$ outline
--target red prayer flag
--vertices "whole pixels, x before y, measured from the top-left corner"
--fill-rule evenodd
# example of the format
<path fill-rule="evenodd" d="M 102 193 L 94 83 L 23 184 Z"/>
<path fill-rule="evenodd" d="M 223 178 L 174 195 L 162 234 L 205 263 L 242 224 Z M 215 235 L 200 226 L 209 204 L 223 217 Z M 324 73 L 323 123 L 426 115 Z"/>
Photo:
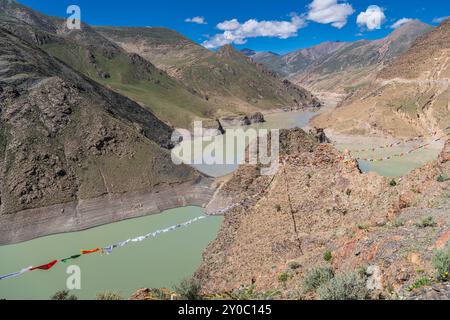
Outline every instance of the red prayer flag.
<path fill-rule="evenodd" d="M 47 264 L 40 266 L 31 268 L 30 271 L 33 271 L 38 269 L 41 270 L 50 270 L 53 266 L 57 264 L 58 260 L 55 260 Z"/>
<path fill-rule="evenodd" d="M 95 248 L 97 249 L 87 250 L 83 250 L 80 252 L 84 255 L 95 253 L 100 251 L 100 248 Z"/>

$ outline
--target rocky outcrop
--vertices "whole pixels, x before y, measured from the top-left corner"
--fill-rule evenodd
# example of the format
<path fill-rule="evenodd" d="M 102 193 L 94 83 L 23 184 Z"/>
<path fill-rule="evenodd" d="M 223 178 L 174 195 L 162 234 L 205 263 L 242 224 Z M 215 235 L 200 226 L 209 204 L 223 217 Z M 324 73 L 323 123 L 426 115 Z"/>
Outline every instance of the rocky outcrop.
<path fill-rule="evenodd" d="M 265 121 L 264 115 L 260 112 L 257 112 L 249 116 L 244 116 L 240 121 L 241 125 L 244 126 L 248 126 L 254 124 L 260 123 L 264 123 Z"/>
<path fill-rule="evenodd" d="M 215 197 L 223 195 L 232 203 L 248 197 L 253 200 L 228 212 L 217 238 L 206 250 L 203 262 L 196 275 L 202 283 L 204 293 L 230 292 L 241 286 L 255 285 L 257 291 L 280 290 L 283 298 L 318 298 L 318 295 L 299 295 L 303 290 L 301 286 L 304 276 L 313 268 L 328 264 L 324 260 L 324 253 L 330 252 L 332 268 L 338 273 L 363 271 L 373 298 L 391 297 L 392 292 L 407 298 L 411 288 L 423 275 L 433 279 L 436 272 L 431 264 L 434 250 L 450 232 L 448 212 L 450 204 L 448 200 L 449 181 L 442 181 L 437 177 L 450 174 L 449 162 L 436 161 L 416 170 L 393 185 L 390 180 L 374 173 L 362 174 L 355 159 L 347 159 L 329 144 L 318 144 L 316 137 L 299 130 L 281 131 L 281 157 L 283 161 L 274 177 L 261 176 L 257 166 L 241 166 Z M 421 221 L 430 216 L 434 227 L 421 227 Z M 297 268 L 290 267 L 294 261 Z M 423 270 L 422 274 L 417 273 L 418 269 Z"/>
<path fill-rule="evenodd" d="M 250 117 L 250 121 L 253 123 L 262 123 L 266 122 L 264 116 L 261 112 L 259 112 L 252 114 Z"/>
<path fill-rule="evenodd" d="M 311 130 L 310 131 L 310 132 L 315 138 L 319 143 L 331 143 L 331 140 L 326 136 L 325 131 L 323 128 L 315 128 Z"/>
<path fill-rule="evenodd" d="M 143 211 L 130 210 L 133 204 L 124 205 L 128 194 L 152 194 L 160 190 L 175 190 L 176 186 L 189 184 L 190 189 L 195 190 L 195 185 L 203 180 L 203 176 L 191 168 L 183 165 L 177 166 L 170 161 L 171 128 L 142 106 L 86 78 L 36 47 L 0 27 L 0 58 L 2 67 L 0 74 L 0 214 L 1 243 L 27 240 L 43 235 L 86 228 L 132 216 L 138 212 L 142 215 Z M 160 205 L 161 208 L 193 203 L 199 204 L 195 197 L 181 196 L 180 189 L 165 198 L 170 205 Z M 110 204 L 125 210 L 122 215 L 110 207 L 108 212 L 99 208 Z M 97 207 L 87 207 L 84 217 L 77 216 L 86 203 L 96 203 Z M 61 209 L 65 209 L 66 215 L 61 215 Z M 157 212 L 152 209 L 144 208 L 149 212 Z M 109 198 L 123 200 L 115 202 Z"/>
<path fill-rule="evenodd" d="M 450 122 L 449 98 L 450 94 L 450 66 L 449 62 L 450 46 L 450 19 L 417 38 L 409 49 L 391 61 L 380 70 L 371 73 L 374 79 L 359 87 L 335 110 L 321 114 L 312 121 L 314 125 L 331 129 L 337 132 L 349 134 L 371 135 L 375 134 L 399 137 L 433 136 L 436 132 L 441 133 L 447 127 Z"/>
<path fill-rule="evenodd" d="M 218 131 L 221 135 L 225 135 L 226 131 L 223 127 L 221 121 L 218 119 L 216 119 L 216 120 L 218 127 Z"/>

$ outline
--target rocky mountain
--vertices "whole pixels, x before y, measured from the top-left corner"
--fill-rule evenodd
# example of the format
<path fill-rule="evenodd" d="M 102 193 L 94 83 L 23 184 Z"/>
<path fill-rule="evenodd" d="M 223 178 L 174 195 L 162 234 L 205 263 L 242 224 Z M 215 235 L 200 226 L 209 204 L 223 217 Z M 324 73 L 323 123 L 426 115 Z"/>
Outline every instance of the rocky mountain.
<path fill-rule="evenodd" d="M 193 119 L 206 119 L 211 116 L 212 110 L 207 101 L 179 82 L 138 55 L 126 51 L 101 35 L 88 25 L 83 24 L 81 30 L 69 30 L 64 20 L 46 16 L 14 1 L 0 0 L 0 8 L 3 12 L 0 16 L 0 25 L 29 42 L 38 45 L 44 50 L 90 78 L 132 99 L 145 106 L 163 120 L 171 125 L 181 127 L 189 127 Z"/>
<path fill-rule="evenodd" d="M 250 57 L 254 55 L 255 53 L 256 55 L 256 51 L 253 50 L 248 48 L 245 48 L 239 51 L 246 56 Z"/>
<path fill-rule="evenodd" d="M 263 63 L 269 68 L 288 78 L 295 83 L 315 91 L 328 91 L 340 93 L 350 92 L 361 86 L 371 82 L 378 71 L 393 59 L 408 50 L 417 37 L 431 30 L 431 26 L 418 21 L 412 21 L 393 31 L 390 35 L 383 39 L 374 41 L 364 40 L 353 42 L 327 42 L 314 47 L 301 50 L 280 57 L 264 54 L 257 54 L 251 57 L 256 61 Z"/>
<path fill-rule="evenodd" d="M 65 203 L 76 203 L 106 195 L 110 196 L 136 192 L 147 192 L 188 182 L 192 183 L 203 177 L 190 167 L 172 165 L 169 149 L 172 130 L 147 109 L 129 99 L 98 84 L 48 54 L 37 46 L 24 40 L 0 26 L 0 224 L 3 242 L 10 235 L 21 235 L 22 228 L 32 227 L 37 233 L 41 225 L 32 222 L 45 217 L 45 213 L 32 215 L 22 221 L 16 214 L 27 210 Z M 69 227 L 86 218 L 80 215 L 74 220 L 66 219 L 59 213 L 58 219 L 63 219 L 58 227 Z M 52 220 L 43 218 L 44 225 L 52 225 Z M 11 223 L 20 224 L 12 229 Z"/>
<path fill-rule="evenodd" d="M 238 113 L 247 113 L 276 108 L 291 108 L 318 107 L 318 101 L 307 91 L 287 81 L 281 80 L 275 73 L 256 63 L 230 46 L 226 46 L 215 52 L 210 51 L 180 34 L 174 31 L 163 28 L 152 28 L 97 27 L 94 29 L 107 38 L 113 41 L 126 50 L 142 56 L 177 79 L 214 106 L 217 114 L 222 115 L 228 115 Z"/>
<path fill-rule="evenodd" d="M 271 297 L 289 299 L 318 299 L 411 298 L 419 287 L 428 287 L 435 296 L 448 297 L 449 289 L 433 291 L 430 286 L 439 279 L 439 271 L 431 264 L 437 249 L 444 249 L 450 237 L 449 202 L 448 194 L 450 181 L 438 178 L 450 175 L 450 140 L 438 160 L 414 171 L 396 183 L 375 173 L 362 174 L 355 159 L 346 159 L 331 145 L 317 143 L 315 136 L 298 129 L 281 131 L 280 137 L 282 162 L 274 177 L 260 175 L 260 167 L 244 165 L 239 168 L 217 193 L 212 205 L 225 199 L 233 203 L 248 199 L 245 204 L 228 212 L 217 238 L 206 250 L 203 262 L 196 275 L 205 295 L 240 292 L 245 297 Z M 424 279 L 431 279 L 424 284 L 417 284 Z"/>
<path fill-rule="evenodd" d="M 342 47 L 346 43 L 338 42 L 325 42 L 325 43 L 309 48 L 304 49 L 289 53 L 283 56 L 275 54 L 271 52 L 255 52 L 251 55 L 248 55 L 255 61 L 264 64 L 270 69 L 285 77 L 301 72 L 309 67 L 316 62 L 320 60 Z"/>
<path fill-rule="evenodd" d="M 378 133 L 402 136 L 432 135 L 447 127 L 450 122 L 450 47 L 449 43 L 450 35 L 450 21 L 446 20 L 438 27 L 418 38 L 410 49 L 395 59 L 391 60 L 379 73 L 375 74 L 375 80 L 369 85 L 361 88 L 342 103 L 342 107 L 331 113 L 323 114 L 315 119 L 315 124 L 321 126 L 348 133 Z"/>

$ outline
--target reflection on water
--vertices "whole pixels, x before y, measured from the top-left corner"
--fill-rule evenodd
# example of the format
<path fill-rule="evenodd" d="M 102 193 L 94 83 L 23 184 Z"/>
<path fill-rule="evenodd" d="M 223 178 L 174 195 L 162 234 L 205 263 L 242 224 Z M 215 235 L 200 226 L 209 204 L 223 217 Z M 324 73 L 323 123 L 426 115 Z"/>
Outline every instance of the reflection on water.
<path fill-rule="evenodd" d="M 192 275 L 201 262 L 202 252 L 215 237 L 223 218 L 219 217 L 210 217 L 186 228 L 164 234 L 157 238 L 130 245 L 125 248 L 115 250 L 112 255 L 106 256 L 95 254 L 70 262 L 81 267 L 82 290 L 72 292 L 82 299 L 93 299 L 97 294 L 106 290 L 119 291 L 126 299 L 137 289 L 144 287 L 171 287 L 184 278 Z M 0 274 L 7 274 L 31 265 L 38 265 L 79 253 L 79 249 L 91 249 L 99 246 L 101 247 L 186 221 L 201 215 L 204 211 L 196 206 L 169 210 L 161 214 L 144 217 L 111 224 L 81 232 L 56 235 L 30 241 L 25 243 L 0 247 Z M 58 290 L 65 289 L 68 275 L 64 272 L 69 265 L 58 264 L 50 271 L 35 271 L 24 274 L 22 277 L 0 280 L 0 299 L 47 299 Z"/>

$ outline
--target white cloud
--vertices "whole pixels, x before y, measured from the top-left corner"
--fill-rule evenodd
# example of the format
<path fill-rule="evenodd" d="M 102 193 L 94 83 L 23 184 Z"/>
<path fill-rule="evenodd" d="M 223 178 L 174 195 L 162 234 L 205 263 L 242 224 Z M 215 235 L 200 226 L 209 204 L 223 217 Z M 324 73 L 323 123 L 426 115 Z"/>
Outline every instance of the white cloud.
<path fill-rule="evenodd" d="M 357 24 L 361 27 L 367 28 L 367 29 L 371 31 L 376 29 L 380 29 L 382 24 L 386 21 L 386 17 L 382 8 L 376 5 L 370 5 L 365 12 L 362 12 L 358 15 L 357 20 Z"/>
<path fill-rule="evenodd" d="M 392 25 L 391 26 L 392 29 L 396 29 L 399 28 L 404 25 L 412 21 L 413 21 L 413 19 L 407 18 L 404 18 L 400 19 Z"/>
<path fill-rule="evenodd" d="M 226 31 L 230 31 L 238 29 L 240 26 L 240 24 L 238 20 L 236 19 L 231 19 L 233 20 L 228 20 L 218 24 L 217 27 L 219 30 Z"/>
<path fill-rule="evenodd" d="M 448 19 L 450 19 L 450 16 L 446 16 L 444 17 L 440 17 L 433 19 L 433 23 L 441 23 Z"/>
<path fill-rule="evenodd" d="M 315 0 L 308 6 L 309 10 L 307 15 L 307 19 L 316 22 L 323 24 L 330 24 L 334 27 L 341 29 L 347 24 L 347 18 L 355 12 L 352 6 L 348 3 L 344 3 L 339 0 Z"/>
<path fill-rule="evenodd" d="M 238 45 L 246 43 L 248 38 L 265 37 L 273 37 L 281 39 L 286 39 L 297 35 L 298 30 L 306 26 L 305 19 L 295 14 L 292 14 L 290 21 L 259 21 L 255 19 L 251 19 L 241 24 L 237 19 L 228 20 L 218 24 L 217 28 L 223 32 L 212 37 L 202 44 L 207 48 L 214 48 L 233 43 Z"/>
<path fill-rule="evenodd" d="M 200 16 L 195 16 L 197 17 L 189 18 L 185 19 L 185 22 L 190 23 L 203 24 L 207 24 L 207 23 L 204 17 Z"/>

